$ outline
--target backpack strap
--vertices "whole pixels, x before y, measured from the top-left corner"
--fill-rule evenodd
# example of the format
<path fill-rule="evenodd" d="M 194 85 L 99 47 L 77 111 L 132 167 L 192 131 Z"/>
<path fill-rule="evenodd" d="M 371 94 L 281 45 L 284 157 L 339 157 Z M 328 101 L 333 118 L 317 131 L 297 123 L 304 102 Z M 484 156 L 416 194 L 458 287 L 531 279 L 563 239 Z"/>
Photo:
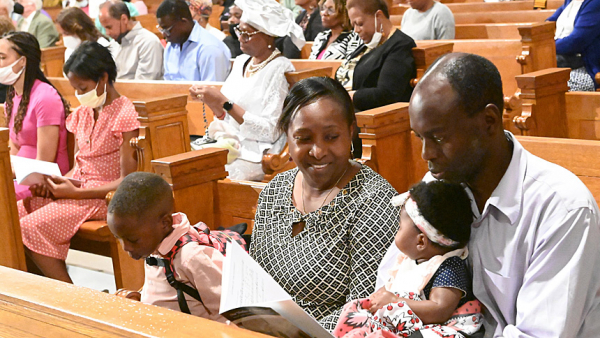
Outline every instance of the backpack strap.
<path fill-rule="evenodd" d="M 197 300 L 203 305 L 209 314 L 211 314 L 210 310 L 204 305 L 200 295 L 198 291 L 192 287 L 181 282 L 176 280 L 172 269 L 171 268 L 172 262 L 167 259 L 162 259 L 150 256 L 146 258 L 146 264 L 153 266 L 159 266 L 165 268 L 165 275 L 169 284 L 176 289 L 177 293 L 178 302 L 181 312 L 191 314 L 189 308 L 185 299 L 184 293 L 185 293 Z"/>

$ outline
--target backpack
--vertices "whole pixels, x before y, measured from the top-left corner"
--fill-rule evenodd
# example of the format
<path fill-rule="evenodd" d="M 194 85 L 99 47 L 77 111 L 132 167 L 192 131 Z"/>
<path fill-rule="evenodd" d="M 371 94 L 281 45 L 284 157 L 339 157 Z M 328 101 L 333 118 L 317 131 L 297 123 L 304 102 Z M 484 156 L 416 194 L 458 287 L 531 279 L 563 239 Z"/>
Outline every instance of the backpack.
<path fill-rule="evenodd" d="M 226 242 L 236 242 L 245 248 L 246 244 L 240 233 L 231 230 L 211 231 L 205 223 L 201 222 L 192 226 L 200 234 L 200 238 L 193 237 L 188 233 L 181 236 L 170 251 L 164 256 L 167 258 L 147 257 L 145 261 L 149 266 L 159 266 L 164 268 L 166 278 L 170 285 L 177 290 L 177 296 L 179 305 L 181 312 L 191 314 L 185 298 L 184 293 L 185 293 L 197 300 L 204 305 L 200 295 L 196 289 L 175 279 L 175 270 L 173 265 L 173 261 L 176 255 L 184 245 L 193 242 L 206 246 L 212 247 L 220 252 L 225 256 L 226 254 Z M 208 313 L 211 314 L 210 310 L 205 307 Z"/>

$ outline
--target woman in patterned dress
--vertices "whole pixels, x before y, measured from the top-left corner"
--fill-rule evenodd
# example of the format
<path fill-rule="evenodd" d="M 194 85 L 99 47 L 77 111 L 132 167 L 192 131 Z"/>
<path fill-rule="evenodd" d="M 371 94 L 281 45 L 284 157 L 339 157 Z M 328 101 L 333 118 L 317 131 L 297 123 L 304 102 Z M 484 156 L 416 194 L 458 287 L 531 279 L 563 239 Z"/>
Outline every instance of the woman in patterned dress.
<path fill-rule="evenodd" d="M 70 83 L 76 90 L 76 96 L 82 104 L 66 120 L 66 128 L 75 135 L 75 167 L 64 176 L 81 181 L 79 186 L 66 178 L 53 176 L 46 179 L 45 184 L 33 187 L 34 197 L 19 202 L 18 207 L 23 241 L 26 247 L 26 252 L 40 269 L 45 276 L 72 283 L 67 271 L 65 263 L 70 240 L 84 221 L 92 219 L 105 219 L 107 211 L 104 199 L 107 193 L 116 189 L 121 180 L 128 174 L 135 171 L 137 164 L 129 140 L 138 134 L 139 123 L 137 119 L 137 113 L 131 101 L 117 92 L 113 86 L 116 76 L 116 66 L 108 50 L 95 42 L 84 42 L 65 64 L 63 69 Z"/>
<path fill-rule="evenodd" d="M 346 90 L 334 80 L 327 78 L 311 78 L 300 81 L 292 88 L 285 101 L 284 110 L 277 126 L 286 133 L 290 154 L 298 168 L 277 175 L 260 194 L 252 237 L 250 252 L 253 258 L 311 315 L 326 329 L 333 330 L 345 302 L 370 295 L 374 290 L 374 276 L 385 250 L 391 243 L 398 226 L 399 211 L 391 206 L 390 200 L 397 193 L 387 181 L 368 167 L 350 159 L 352 134 L 355 117 L 352 102 Z"/>
<path fill-rule="evenodd" d="M 320 7 L 323 27 L 328 29 L 316 35 L 311 51 L 309 59 L 345 59 L 353 53 L 363 43 L 359 35 L 353 31 L 345 6 L 346 0 L 321 0 Z"/>

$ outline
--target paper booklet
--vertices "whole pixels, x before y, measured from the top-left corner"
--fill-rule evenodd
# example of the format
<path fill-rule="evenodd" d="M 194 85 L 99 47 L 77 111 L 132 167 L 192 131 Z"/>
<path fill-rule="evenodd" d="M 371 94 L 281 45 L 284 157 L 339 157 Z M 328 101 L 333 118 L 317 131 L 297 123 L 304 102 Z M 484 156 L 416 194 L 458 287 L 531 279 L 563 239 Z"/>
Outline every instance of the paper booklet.
<path fill-rule="evenodd" d="M 227 254 L 223 262 L 222 290 L 220 308 L 220 313 L 233 323 L 243 328 L 277 337 L 333 337 L 330 333 L 326 330 L 311 316 L 295 303 L 290 295 L 255 261 L 251 258 L 239 244 L 230 241 L 227 245 Z"/>
<path fill-rule="evenodd" d="M 11 155 L 10 158 L 11 163 L 14 170 L 17 183 L 21 185 L 29 186 L 43 183 L 45 177 L 53 175 L 58 176 L 62 176 L 62 175 L 57 163 L 37 160 Z M 75 186 L 81 186 L 81 181 L 76 179 L 68 178 Z"/>

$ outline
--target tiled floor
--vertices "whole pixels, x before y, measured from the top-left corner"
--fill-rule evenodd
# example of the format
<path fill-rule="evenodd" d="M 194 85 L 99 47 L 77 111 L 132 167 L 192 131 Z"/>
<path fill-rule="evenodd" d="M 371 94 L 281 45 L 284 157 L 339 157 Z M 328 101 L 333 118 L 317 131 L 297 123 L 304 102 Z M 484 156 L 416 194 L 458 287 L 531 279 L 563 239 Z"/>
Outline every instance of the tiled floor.
<path fill-rule="evenodd" d="M 98 290 L 107 290 L 113 294 L 116 290 L 112 268 L 112 263 L 110 258 L 91 254 L 73 250 L 69 250 L 67 261 L 68 271 L 75 285 L 82 286 Z"/>

